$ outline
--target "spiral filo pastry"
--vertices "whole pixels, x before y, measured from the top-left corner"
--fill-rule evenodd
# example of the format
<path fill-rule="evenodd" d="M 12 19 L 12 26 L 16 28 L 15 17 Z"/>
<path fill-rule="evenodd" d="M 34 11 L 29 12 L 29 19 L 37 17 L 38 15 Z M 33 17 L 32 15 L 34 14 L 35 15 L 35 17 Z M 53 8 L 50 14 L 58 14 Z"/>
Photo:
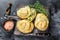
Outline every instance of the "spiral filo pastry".
<path fill-rule="evenodd" d="M 36 10 L 33 8 L 31 8 L 30 13 L 30 17 L 29 15 L 28 19 L 30 22 L 33 21 L 36 16 Z"/>
<path fill-rule="evenodd" d="M 30 15 L 30 7 L 28 6 L 27 6 L 20 8 L 17 12 L 17 16 L 20 18 L 25 19 L 23 18 L 28 18 Z"/>
<path fill-rule="evenodd" d="M 29 33 L 33 31 L 34 27 L 33 23 L 26 20 L 21 20 L 17 21 L 17 28 L 20 32 L 25 33 Z"/>
<path fill-rule="evenodd" d="M 37 16 L 35 20 L 35 26 L 38 30 L 43 31 L 47 30 L 49 22 L 48 17 L 47 19 L 47 15 L 46 17 L 43 13 L 39 13 L 38 15 L 37 13 Z"/>

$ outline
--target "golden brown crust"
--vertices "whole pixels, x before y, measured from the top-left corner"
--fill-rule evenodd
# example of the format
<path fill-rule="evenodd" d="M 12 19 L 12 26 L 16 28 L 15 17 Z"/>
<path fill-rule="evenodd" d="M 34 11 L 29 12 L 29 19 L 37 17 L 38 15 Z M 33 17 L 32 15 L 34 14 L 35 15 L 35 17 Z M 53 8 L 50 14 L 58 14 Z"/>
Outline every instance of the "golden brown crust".
<path fill-rule="evenodd" d="M 28 19 L 30 22 L 33 21 L 36 16 L 36 10 L 33 8 L 31 8 L 30 17 L 29 15 Z"/>
<path fill-rule="evenodd" d="M 25 20 L 19 20 L 17 23 L 17 28 L 20 32 L 24 33 L 28 33 L 32 32 L 32 31 L 34 28 L 34 26 L 32 22 L 30 23 L 29 21 Z"/>
<path fill-rule="evenodd" d="M 30 7 L 28 6 L 24 6 L 26 7 L 20 8 L 17 12 L 17 16 L 23 19 L 26 18 L 28 18 L 30 15 Z"/>
<path fill-rule="evenodd" d="M 43 31 L 47 30 L 49 22 L 47 16 L 46 17 L 43 13 L 39 13 L 39 15 L 38 13 L 35 21 L 35 27 L 41 31 Z"/>

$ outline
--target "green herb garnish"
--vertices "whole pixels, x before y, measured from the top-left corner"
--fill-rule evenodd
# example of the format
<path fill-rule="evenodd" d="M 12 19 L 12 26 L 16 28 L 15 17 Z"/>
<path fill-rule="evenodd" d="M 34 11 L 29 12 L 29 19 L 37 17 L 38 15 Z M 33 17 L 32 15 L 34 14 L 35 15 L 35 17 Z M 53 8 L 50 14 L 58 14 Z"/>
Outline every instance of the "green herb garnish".
<path fill-rule="evenodd" d="M 48 16 L 47 12 L 43 5 L 41 4 L 40 3 L 38 0 L 35 0 L 37 1 L 33 4 L 35 5 L 29 5 L 30 7 L 35 8 L 38 13 L 43 13 Z"/>

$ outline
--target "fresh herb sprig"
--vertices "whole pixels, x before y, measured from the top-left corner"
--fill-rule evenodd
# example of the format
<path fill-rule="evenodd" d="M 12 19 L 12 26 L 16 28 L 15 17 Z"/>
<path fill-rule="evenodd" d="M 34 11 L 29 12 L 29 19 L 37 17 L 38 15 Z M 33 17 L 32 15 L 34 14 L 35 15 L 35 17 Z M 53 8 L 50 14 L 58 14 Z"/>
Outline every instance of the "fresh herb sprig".
<path fill-rule="evenodd" d="M 43 5 L 37 0 L 36 1 L 34 4 L 35 5 L 29 5 L 30 7 L 35 8 L 38 13 L 43 13 L 47 16 L 48 16 L 47 12 Z"/>

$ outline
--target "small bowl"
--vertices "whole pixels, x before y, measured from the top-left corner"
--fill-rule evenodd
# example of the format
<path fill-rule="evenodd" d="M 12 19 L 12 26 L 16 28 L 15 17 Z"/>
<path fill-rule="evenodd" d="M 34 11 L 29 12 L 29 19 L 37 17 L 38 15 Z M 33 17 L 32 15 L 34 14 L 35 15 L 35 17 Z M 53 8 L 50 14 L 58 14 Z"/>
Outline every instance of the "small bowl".
<path fill-rule="evenodd" d="M 16 20 L 14 19 L 7 19 L 3 22 L 3 26 L 2 24 L 4 30 L 9 33 L 14 31 L 16 24 Z M 10 30 L 7 31 L 4 27 L 5 23 L 9 21 L 12 21 L 14 23 L 14 27 Z"/>

